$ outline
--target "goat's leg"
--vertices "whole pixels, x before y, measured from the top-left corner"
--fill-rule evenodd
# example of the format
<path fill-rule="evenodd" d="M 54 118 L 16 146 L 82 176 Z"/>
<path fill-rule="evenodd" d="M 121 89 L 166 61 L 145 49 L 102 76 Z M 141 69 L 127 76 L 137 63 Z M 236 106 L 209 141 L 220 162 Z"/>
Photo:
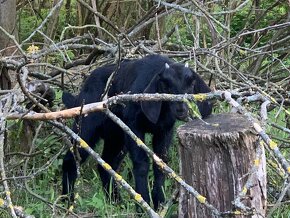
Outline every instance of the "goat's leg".
<path fill-rule="evenodd" d="M 76 162 L 73 153 L 69 150 L 64 157 L 63 162 L 62 169 L 63 173 L 62 178 L 62 195 L 66 195 L 69 194 L 69 197 L 72 202 L 74 199 L 74 187 L 75 181 L 77 177 L 77 171 Z M 90 147 L 94 148 L 96 143 L 99 138 L 97 134 L 96 133 L 96 126 L 92 125 L 91 124 L 89 119 L 85 118 L 82 124 L 82 127 L 80 137 L 87 142 Z M 82 148 L 78 148 L 78 151 L 80 155 L 81 160 L 80 163 L 83 163 L 88 158 L 89 154 Z M 78 132 L 77 130 L 76 123 L 74 123 L 73 130 L 74 132 Z"/>
<path fill-rule="evenodd" d="M 119 166 L 126 154 L 126 151 L 124 151 L 123 146 L 123 135 L 110 134 L 112 135 L 106 139 L 104 139 L 104 148 L 102 154 L 102 159 L 111 166 L 113 170 L 117 171 L 117 170 Z M 116 183 L 112 180 L 112 178 L 109 173 L 105 170 L 104 170 L 102 166 L 98 165 L 98 169 L 99 173 L 102 183 L 107 195 L 112 197 L 113 202 L 114 201 L 119 201 L 120 198 L 119 193 L 117 189 Z M 110 190 L 112 191 L 110 194 Z"/>
<path fill-rule="evenodd" d="M 167 163 L 168 159 L 168 149 L 171 143 L 173 129 L 170 129 L 166 131 L 162 130 L 155 134 L 154 133 L 153 140 L 153 149 L 154 153 L 158 156 L 166 163 Z M 154 206 L 154 209 L 157 209 L 159 206 L 161 202 L 162 204 L 165 200 L 164 194 L 162 188 L 163 184 L 164 186 L 165 177 L 164 173 L 160 170 L 158 166 L 154 163 L 153 166 L 154 176 L 155 178 L 152 193 L 152 198 Z"/>
<path fill-rule="evenodd" d="M 148 179 L 149 163 L 149 159 L 146 153 L 143 149 L 139 148 L 134 140 L 132 140 L 130 136 L 126 136 L 126 143 L 133 165 L 133 171 L 135 182 L 135 188 L 136 192 L 140 194 L 147 203 L 150 203 L 149 193 L 148 186 Z M 142 140 L 144 140 L 144 133 L 139 133 L 133 129 L 132 129 L 138 137 Z"/>

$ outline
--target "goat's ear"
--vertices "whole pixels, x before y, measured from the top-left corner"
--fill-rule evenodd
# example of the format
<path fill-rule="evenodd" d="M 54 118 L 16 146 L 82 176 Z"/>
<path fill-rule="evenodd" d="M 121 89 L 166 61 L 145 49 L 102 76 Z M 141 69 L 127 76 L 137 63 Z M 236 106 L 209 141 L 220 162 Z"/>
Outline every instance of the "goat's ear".
<path fill-rule="evenodd" d="M 195 94 L 200 93 L 207 93 L 211 91 L 210 87 L 208 87 L 204 80 L 196 73 L 193 71 L 194 76 L 195 78 L 194 85 L 194 89 L 193 93 Z M 200 113 L 202 116 L 204 118 L 208 116 L 212 113 L 212 103 L 208 100 L 204 100 L 206 101 L 198 102 L 197 101 L 197 106 L 198 106 Z"/>
<path fill-rule="evenodd" d="M 75 102 L 75 95 L 74 97 L 71 93 L 65 92 L 63 92 L 62 99 L 63 102 L 67 109 L 68 108 L 73 108 L 75 105 L 74 106 Z"/>
<path fill-rule="evenodd" d="M 201 93 L 206 93 L 211 92 L 211 89 L 210 88 L 200 76 L 192 70 L 191 71 L 193 72 L 194 78 L 194 94 Z"/>
<path fill-rule="evenodd" d="M 161 101 L 142 101 L 141 103 L 141 107 L 143 112 L 149 121 L 150 121 L 155 124 L 156 124 L 159 118 L 161 109 Z M 144 91 L 143 93 L 153 93 L 153 94 L 158 92 L 158 88 L 160 79 L 160 75 L 156 75 L 151 81 Z"/>

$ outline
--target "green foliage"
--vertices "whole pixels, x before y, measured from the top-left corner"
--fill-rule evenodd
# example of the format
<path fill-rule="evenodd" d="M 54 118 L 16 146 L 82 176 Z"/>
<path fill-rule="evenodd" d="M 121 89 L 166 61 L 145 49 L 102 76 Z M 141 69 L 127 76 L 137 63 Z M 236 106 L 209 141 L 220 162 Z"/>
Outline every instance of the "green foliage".
<path fill-rule="evenodd" d="M 171 28 L 176 25 L 178 26 L 178 33 L 174 33 L 172 37 L 170 37 L 170 42 L 175 43 L 173 44 L 178 44 L 182 43 L 182 45 L 188 46 L 192 46 L 193 44 L 193 38 L 191 34 L 190 35 L 190 30 L 188 30 L 185 24 L 184 18 L 182 14 L 178 15 L 179 14 L 172 16 L 171 14 L 169 19 L 166 19 L 166 25 L 165 25 L 168 29 Z M 179 41 L 179 38 L 180 36 L 181 41 Z M 178 34 L 179 36 L 178 38 Z"/>
<path fill-rule="evenodd" d="M 232 14 L 230 25 L 230 36 L 233 37 L 237 35 L 241 31 L 246 30 L 250 30 L 264 28 L 274 24 L 277 20 L 278 16 L 281 20 L 287 16 L 288 8 L 287 3 L 279 4 L 267 11 L 265 11 L 275 3 L 272 1 L 261 1 L 259 8 L 255 9 L 253 5 L 249 4 L 236 12 Z M 194 33 L 197 24 L 195 19 L 199 19 L 200 25 L 200 37 L 199 42 L 200 46 L 204 48 L 211 46 L 212 40 L 211 36 L 205 21 L 203 18 L 193 18 L 190 14 L 185 15 L 181 13 L 177 13 L 173 15 L 170 15 L 170 18 L 166 20 L 166 27 L 167 31 L 177 24 L 179 37 L 177 37 L 177 33 L 174 33 L 172 37 L 170 38 L 170 42 L 177 44 L 181 43 L 185 46 L 193 46 L 195 38 L 193 36 L 192 31 Z M 225 10 L 227 6 L 220 4 L 213 4 L 211 11 L 217 14 Z M 273 34 L 270 30 L 259 42 L 256 46 L 261 46 L 267 43 Z M 242 46 L 249 47 L 255 42 L 252 34 L 248 36 L 246 36 Z M 226 19 L 224 15 L 216 15 L 214 18 L 224 24 Z M 223 34 L 223 32 L 220 26 L 216 25 L 218 31 Z M 259 17 L 261 16 L 263 17 L 256 22 L 258 17 Z M 267 12 L 263 15 L 264 11 Z M 255 27 L 251 26 L 255 24 Z"/>
<path fill-rule="evenodd" d="M 288 204 L 284 204 L 281 206 L 279 206 L 271 217 L 274 218 L 289 218 L 290 216 L 290 207 L 289 202 Z"/>
<path fill-rule="evenodd" d="M 10 218 L 11 216 L 8 211 L 1 209 L 0 210 L 0 217 L 3 218 Z"/>
<path fill-rule="evenodd" d="M 23 9 L 22 8 L 19 12 L 19 18 L 20 16 L 19 25 L 19 40 L 22 41 L 28 37 L 36 28 L 36 27 L 40 25 L 41 21 L 41 20 L 39 17 L 35 16 L 35 14 L 30 11 Z M 39 35 L 37 35 L 34 39 L 34 41 L 42 41 Z"/>
<path fill-rule="evenodd" d="M 37 15 L 30 7 L 26 7 L 19 10 L 18 15 L 20 19 L 19 20 L 19 37 L 20 41 L 24 40 L 25 39 L 43 22 L 43 18 L 45 18 L 48 14 L 50 12 L 51 8 L 41 8 L 37 10 Z M 58 38 L 65 27 L 70 23 L 75 24 L 77 11 L 76 10 L 76 1 L 72 1 L 70 11 L 71 16 L 69 16 L 69 20 L 68 18 L 69 23 L 66 22 L 66 9 L 62 6 L 58 17 L 58 23 L 56 33 L 56 40 L 57 42 Z M 33 41 L 38 42 L 42 42 L 44 37 L 37 33 L 33 38 Z M 46 24 L 43 29 L 41 31 L 45 32 L 46 30 Z M 75 33 L 71 32 L 68 36 L 71 36 Z"/>
<path fill-rule="evenodd" d="M 51 56 L 48 58 L 48 62 L 56 65 L 59 65 L 59 63 L 63 63 L 64 57 L 69 60 L 71 60 L 75 58 L 75 55 L 73 51 L 71 50 L 67 50 L 60 53 L 56 53 L 55 55 Z"/>
<path fill-rule="evenodd" d="M 184 100 L 187 105 L 189 109 L 189 114 L 192 118 L 193 117 L 201 118 L 201 115 L 199 111 L 198 107 L 195 101 Z"/>
<path fill-rule="evenodd" d="M 268 162 L 268 166 L 267 170 L 268 176 L 268 200 L 270 204 L 275 204 L 284 185 L 285 179 L 285 174 L 283 175 L 284 171 L 281 171 L 282 175 L 277 172 L 279 172 L 277 169 L 276 163 L 271 156 L 267 154 Z M 270 120 L 274 123 L 283 127 L 286 127 L 285 118 L 285 113 L 282 112 L 277 109 L 273 109 L 268 115 Z M 279 143 L 280 142 L 274 139 L 288 139 L 286 138 L 290 135 L 269 125 L 267 127 L 267 132 L 274 140 L 275 141 Z M 276 215 L 272 217 L 289 217 L 290 211 L 290 209 L 289 205 L 285 205 L 282 207 L 278 207 L 275 212 L 274 214 L 277 214 Z M 289 149 L 285 148 L 280 148 L 281 151 L 285 158 L 289 160 L 290 156 Z"/>
<path fill-rule="evenodd" d="M 53 156 L 57 154 L 62 146 L 62 140 L 57 136 L 53 134 L 49 134 L 42 132 L 39 137 L 35 141 L 35 148 L 32 153 L 40 153 L 33 156 L 28 159 L 28 157 L 20 161 L 16 157 L 10 160 L 11 163 L 18 162 L 20 163 L 14 167 L 14 171 L 8 173 L 17 173 L 22 174 L 24 169 L 26 169 L 26 175 L 36 172 L 53 158 Z M 59 194 L 59 184 L 56 179 L 60 178 L 60 174 L 62 162 L 60 159 L 56 159 L 47 169 L 44 169 L 33 178 L 35 179 L 30 179 L 26 180 L 27 185 L 29 189 L 37 195 L 44 197 L 47 201 L 51 202 L 55 201 Z M 44 202 L 39 201 L 39 199 L 34 197 L 28 193 L 25 187 L 24 180 L 20 180 L 15 184 L 11 184 L 11 190 L 13 193 L 13 202 L 17 205 L 23 205 L 26 213 L 35 215 L 35 217 L 50 217 L 49 214 L 51 214 L 51 208 Z M 13 131 L 11 131 L 10 135 L 14 135 Z M 26 160 L 28 164 L 26 166 Z"/>

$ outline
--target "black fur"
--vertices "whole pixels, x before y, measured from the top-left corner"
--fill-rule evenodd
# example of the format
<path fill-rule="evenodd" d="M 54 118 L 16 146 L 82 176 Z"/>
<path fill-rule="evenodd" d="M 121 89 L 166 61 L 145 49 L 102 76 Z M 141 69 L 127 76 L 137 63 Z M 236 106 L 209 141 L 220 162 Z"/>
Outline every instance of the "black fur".
<path fill-rule="evenodd" d="M 203 93 L 210 92 L 209 88 L 201 78 L 193 71 L 182 64 L 176 63 L 166 57 L 158 55 L 151 55 L 138 60 L 122 61 L 109 92 L 109 97 L 121 93 L 168 93 L 173 94 L 196 93 Z M 149 202 L 149 196 L 148 183 L 147 179 L 149 166 L 149 160 L 147 154 L 137 146 L 135 142 L 117 126 L 102 113 L 92 113 L 82 118 L 80 136 L 93 148 L 100 138 L 104 138 L 104 149 L 101 157 L 116 171 L 127 150 L 132 160 L 136 191 L 141 194 L 145 201 Z M 171 142 L 174 124 L 177 119 L 182 119 L 186 118 L 188 113 L 186 105 L 180 102 L 155 102 L 145 101 L 141 103 L 130 102 L 123 106 L 118 105 L 113 108 L 113 112 L 123 120 L 140 139 L 144 141 L 145 133 L 151 133 L 153 136 L 153 149 L 156 154 L 166 162 L 167 160 L 167 152 Z M 99 101 L 100 97 L 103 92 L 108 78 L 115 69 L 116 65 L 109 65 L 97 69 L 89 76 L 81 90 L 79 95 L 75 97 L 68 93 L 64 93 L 63 98 L 64 104 L 69 108 L 81 105 L 83 102 L 86 104 Z M 63 195 L 73 191 L 73 188 L 76 177 L 76 165 L 73 156 L 70 151 L 64 156 L 63 169 Z M 164 196 L 162 191 L 162 187 L 164 183 L 164 175 L 154 163 L 153 167 L 155 180 L 152 192 L 152 197 L 155 210 L 164 200 Z M 197 104 L 203 117 L 208 116 L 211 112 L 212 106 L 208 101 Z M 110 182 L 110 176 L 100 167 L 98 168 L 103 185 L 107 190 Z M 89 155 L 83 149 L 79 149 L 83 163 Z M 72 129 L 77 132 L 78 117 L 76 119 Z"/>

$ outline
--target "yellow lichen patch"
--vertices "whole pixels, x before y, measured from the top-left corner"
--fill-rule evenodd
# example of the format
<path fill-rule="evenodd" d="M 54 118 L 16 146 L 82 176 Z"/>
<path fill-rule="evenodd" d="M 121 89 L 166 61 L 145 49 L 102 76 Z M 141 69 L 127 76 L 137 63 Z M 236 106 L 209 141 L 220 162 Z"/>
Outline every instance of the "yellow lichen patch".
<path fill-rule="evenodd" d="M 176 180 L 177 182 L 181 182 L 182 180 L 183 179 L 174 172 L 170 173 L 169 176 L 170 176 Z"/>
<path fill-rule="evenodd" d="M 0 199 L 0 207 L 2 207 L 3 206 L 5 201 L 1 198 Z"/>
<path fill-rule="evenodd" d="M 247 192 L 247 188 L 245 186 L 242 191 L 243 194 L 246 194 Z"/>
<path fill-rule="evenodd" d="M 33 54 L 37 52 L 38 50 L 39 52 L 39 47 L 37 46 L 32 45 L 28 47 L 27 50 L 29 54 Z"/>
<path fill-rule="evenodd" d="M 73 211 L 74 207 L 75 206 L 71 205 L 68 210 L 71 212 Z"/>
<path fill-rule="evenodd" d="M 13 209 L 13 205 L 11 204 L 10 204 L 7 206 L 11 209 Z"/>
<path fill-rule="evenodd" d="M 116 181 L 121 181 L 122 180 L 122 176 L 118 174 L 116 174 L 115 177 Z"/>
<path fill-rule="evenodd" d="M 137 145 L 143 145 L 144 144 L 141 139 L 137 138 L 136 141 Z"/>
<path fill-rule="evenodd" d="M 273 150 L 276 148 L 277 148 L 277 143 L 272 140 L 270 140 L 269 143 L 270 148 Z"/>
<path fill-rule="evenodd" d="M 137 202 L 141 202 L 143 198 L 142 197 L 140 194 L 136 194 L 135 197 L 134 197 Z"/>
<path fill-rule="evenodd" d="M 278 168 L 278 165 L 276 163 L 269 159 L 270 160 L 267 160 L 270 165 L 275 168 Z"/>
<path fill-rule="evenodd" d="M 208 95 L 202 94 L 195 94 L 193 95 L 195 100 L 198 101 L 202 101 L 206 100 L 207 96 Z"/>
<path fill-rule="evenodd" d="M 11 192 L 10 191 L 6 191 L 6 195 L 10 196 L 11 194 Z"/>
<path fill-rule="evenodd" d="M 276 102 L 276 99 L 271 96 L 268 95 L 270 98 L 272 102 Z"/>
<path fill-rule="evenodd" d="M 157 163 L 160 168 L 163 169 L 165 168 L 165 164 L 161 161 Z"/>
<path fill-rule="evenodd" d="M 290 173 L 290 167 L 288 167 L 287 170 L 288 173 Z"/>
<path fill-rule="evenodd" d="M 173 172 L 168 175 L 172 177 L 172 178 L 176 178 L 178 176 Z"/>
<path fill-rule="evenodd" d="M 90 146 L 82 139 L 80 141 L 80 145 L 82 148 L 86 148 Z"/>
<path fill-rule="evenodd" d="M 281 177 L 284 177 L 285 175 L 284 171 L 280 170 L 278 172 Z"/>
<path fill-rule="evenodd" d="M 206 198 L 204 196 L 200 195 L 199 195 L 196 197 L 199 202 L 201 203 L 205 203 L 206 202 Z"/>
<path fill-rule="evenodd" d="M 105 170 L 111 170 L 112 168 L 109 164 L 105 163 L 103 163 L 102 166 L 103 166 Z"/>
<path fill-rule="evenodd" d="M 181 182 L 182 180 L 182 178 L 178 176 L 175 177 L 175 178 L 177 182 Z"/>
<path fill-rule="evenodd" d="M 237 215 L 241 215 L 241 211 L 236 210 L 235 212 L 234 210 L 234 214 Z"/>
<path fill-rule="evenodd" d="M 259 166 L 260 162 L 260 159 L 255 159 L 254 161 L 254 165 L 257 166 Z"/>

